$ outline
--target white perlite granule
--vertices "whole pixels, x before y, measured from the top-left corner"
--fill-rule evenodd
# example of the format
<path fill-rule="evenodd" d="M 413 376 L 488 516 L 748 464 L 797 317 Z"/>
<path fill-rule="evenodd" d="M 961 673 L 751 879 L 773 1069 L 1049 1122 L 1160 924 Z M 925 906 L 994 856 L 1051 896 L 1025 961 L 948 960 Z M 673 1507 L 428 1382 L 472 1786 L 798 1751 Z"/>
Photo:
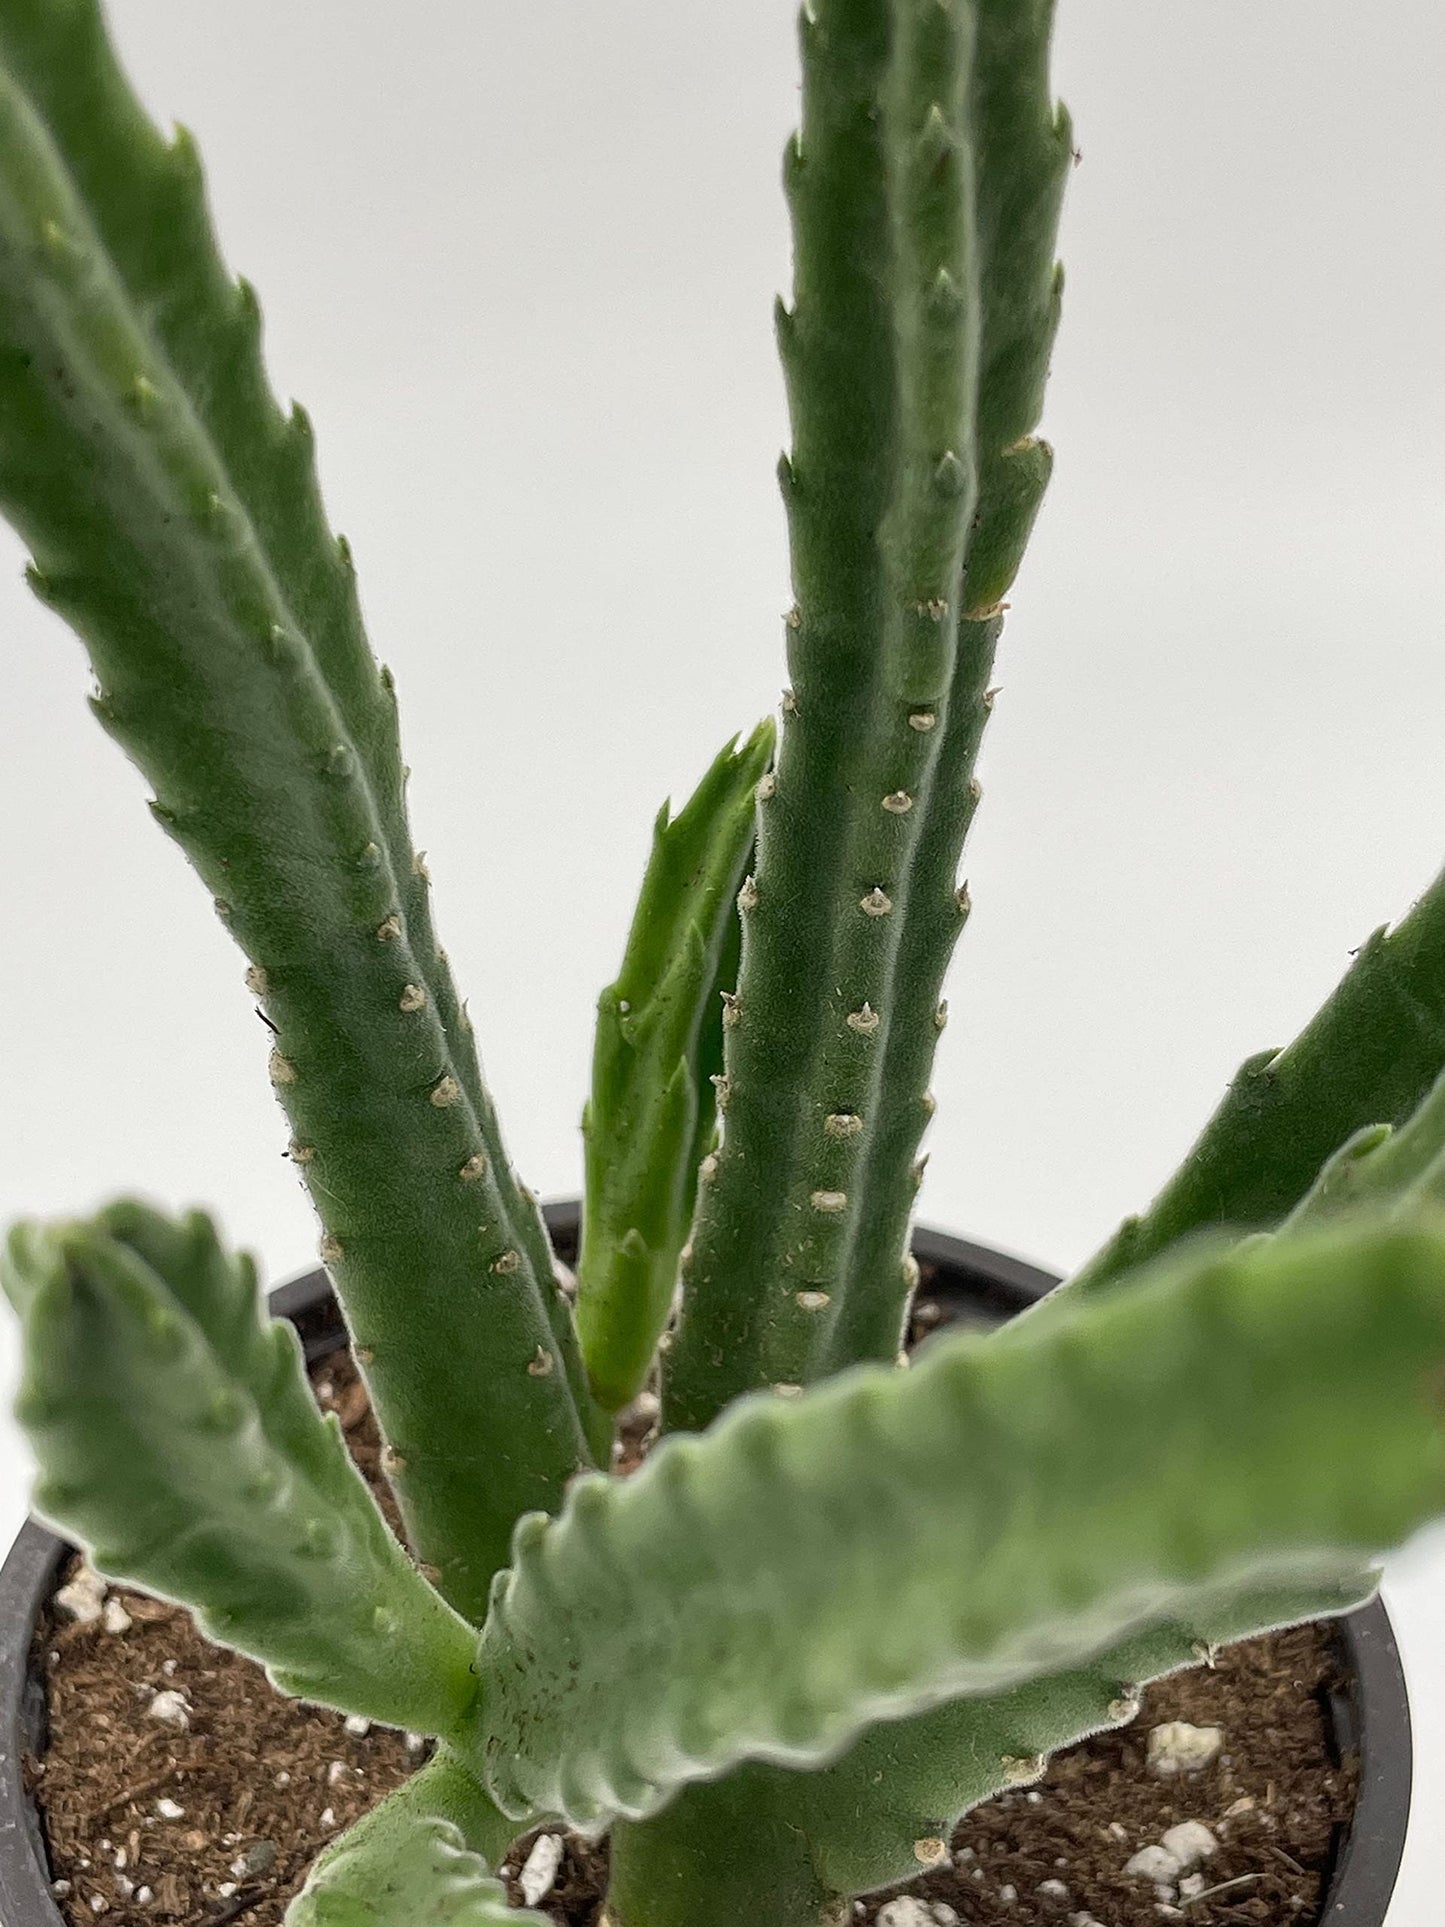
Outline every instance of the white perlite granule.
<path fill-rule="evenodd" d="M 935 1927 L 935 1916 L 931 1907 L 924 1902 L 912 1896 L 903 1896 L 885 1904 L 876 1917 L 876 1927 Z"/>
<path fill-rule="evenodd" d="M 1177 1859 L 1181 1870 L 1188 1871 L 1217 1852 L 1217 1841 L 1208 1827 L 1197 1821 L 1190 1820 L 1174 1825 L 1161 1834 L 1161 1845 Z"/>
<path fill-rule="evenodd" d="M 1147 1744 L 1147 1769 L 1157 1777 L 1168 1778 L 1197 1773 L 1212 1764 L 1222 1750 L 1225 1735 L 1221 1728 L 1196 1726 L 1185 1722 L 1170 1722 L 1154 1727 L 1149 1734 Z"/>
<path fill-rule="evenodd" d="M 101 1618 L 107 1589 L 105 1581 L 89 1566 L 81 1564 L 67 1583 L 54 1594 L 55 1603 L 74 1620 L 81 1623 L 93 1623 Z"/>
<path fill-rule="evenodd" d="M 564 1844 L 561 1835 L 544 1832 L 534 1843 L 520 1872 L 519 1879 L 525 1906 L 534 1907 L 551 1891 L 562 1861 Z"/>
<path fill-rule="evenodd" d="M 147 1709 L 147 1717 L 180 1730 L 186 1730 L 190 1724 L 189 1708 L 184 1694 L 178 1690 L 170 1689 L 155 1693 Z"/>
<path fill-rule="evenodd" d="M 1183 1870 L 1180 1862 L 1167 1848 L 1158 1844 L 1150 1844 L 1136 1852 L 1125 1865 L 1123 1870 L 1126 1876 L 1161 1884 L 1174 1882 Z"/>

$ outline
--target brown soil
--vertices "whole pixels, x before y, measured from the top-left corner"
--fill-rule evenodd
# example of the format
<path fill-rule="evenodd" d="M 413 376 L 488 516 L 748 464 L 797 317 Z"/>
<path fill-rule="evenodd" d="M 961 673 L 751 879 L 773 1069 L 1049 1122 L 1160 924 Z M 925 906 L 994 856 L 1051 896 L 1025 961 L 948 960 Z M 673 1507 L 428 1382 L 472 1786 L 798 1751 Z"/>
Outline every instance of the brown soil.
<path fill-rule="evenodd" d="M 318 1849 L 404 1780 L 424 1754 L 388 1728 L 353 1734 L 340 1715 L 280 1697 L 256 1664 L 204 1641 L 185 1611 L 118 1588 L 111 1593 L 134 1623 L 118 1634 L 53 1610 L 37 1634 L 37 1658 L 47 1691 L 48 1746 L 30 1770 L 63 1914 L 76 1927 L 106 1914 L 117 1923 L 221 1923 L 238 1918 L 255 1927 L 278 1923 Z M 339 1353 L 312 1372 L 319 1402 L 339 1414 L 355 1456 L 394 1519 L 394 1506 L 379 1473 L 379 1443 L 365 1392 L 347 1354 Z M 180 1730 L 148 1715 L 157 1692 L 183 1693 L 189 1727 Z"/>
<path fill-rule="evenodd" d="M 1335 1765 L 1329 1755 L 1323 1697 L 1340 1674 L 1333 1641 L 1325 1630 L 1309 1625 L 1222 1650 L 1215 1667 L 1179 1674 L 1147 1690 L 1137 1722 L 1056 1756 L 1039 1788 L 1003 1795 L 968 1815 L 952 1841 L 952 1864 L 900 1889 L 953 1907 L 960 1921 L 1065 1924 L 1079 1911 L 1095 1915 L 1100 1927 L 1155 1927 L 1170 1919 L 1204 1927 L 1315 1923 L 1323 1901 L 1336 1829 L 1349 1820 L 1355 1797 L 1354 1763 Z M 1180 1889 L 1166 1902 L 1149 1881 L 1124 1876 L 1123 1867 L 1136 1851 L 1186 1820 L 1202 1822 L 1217 1838 L 1217 1851 L 1198 1865 L 1204 1891 L 1189 1900 Z M 1161 1781 L 1145 1770 L 1146 1741 L 1151 1727 L 1171 1720 L 1222 1728 L 1227 1739 L 1217 1762 L 1199 1774 Z M 882 1898 L 869 1903 L 862 1918 L 873 1920 Z"/>
<path fill-rule="evenodd" d="M 36 1659 L 48 1693 L 49 1745 L 28 1768 L 50 1853 L 58 1904 L 72 1927 L 90 1927 L 104 1914 L 115 1926 L 275 1927 L 315 1852 L 409 1774 L 424 1754 L 418 1742 L 386 1729 L 349 1730 L 340 1716 L 277 1696 L 255 1664 L 202 1641 L 185 1612 L 118 1588 L 112 1594 L 133 1623 L 117 1632 L 51 1611 L 37 1633 Z M 1056 1757 L 1038 1788 L 1005 1794 L 966 1817 L 944 1862 L 904 1887 L 855 1905 L 857 1920 L 871 1923 L 898 1894 L 924 1899 L 934 1921 L 1054 1927 L 1159 1927 L 1162 1919 L 1203 1927 L 1306 1927 L 1317 1920 L 1336 1832 L 1354 1806 L 1353 1764 L 1331 1759 L 1324 1705 L 1338 1667 L 1330 1635 L 1309 1626 L 1223 1651 L 1215 1668 L 1182 1674 L 1147 1691 L 1136 1723 Z M 1121 1871 L 1131 1855 L 1183 1820 L 1204 1822 L 1219 1844 L 1198 1869 L 1205 1891 L 1163 1890 Z M 560 1927 L 597 1927 L 606 1851 L 569 1838 L 557 1881 L 542 1907 Z M 336 1353 L 313 1371 L 320 1403 L 339 1412 L 353 1450 L 375 1486 L 379 1480 L 377 1438 L 363 1389 L 345 1353 Z M 1171 1719 L 1224 1729 L 1225 1748 L 1200 1775 L 1160 1781 L 1144 1768 L 1148 1730 Z M 185 1730 L 149 1716 L 157 1693 L 184 1695 Z M 637 1462 L 649 1425 L 644 1411 L 629 1436 L 622 1466 Z M 506 1868 L 513 1905 L 530 1836 L 511 1851 Z M 941 1322 L 923 1306 L 916 1331 Z"/>

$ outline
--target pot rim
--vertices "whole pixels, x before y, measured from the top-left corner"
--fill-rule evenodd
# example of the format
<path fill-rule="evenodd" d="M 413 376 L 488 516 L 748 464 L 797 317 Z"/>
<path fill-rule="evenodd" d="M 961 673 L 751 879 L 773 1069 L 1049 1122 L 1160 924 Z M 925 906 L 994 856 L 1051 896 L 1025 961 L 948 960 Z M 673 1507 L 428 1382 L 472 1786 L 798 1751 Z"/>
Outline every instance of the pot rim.
<path fill-rule="evenodd" d="M 1401 1657 L 1385 1607 L 1378 1596 L 1364 1607 L 1334 1622 L 1350 1683 L 1330 1704 L 1337 1747 L 1359 1753 L 1359 1785 L 1354 1813 L 1340 1845 L 1318 1927 L 1381 1927 L 1399 1870 L 1409 1815 L 1413 1771 L 1411 1721 Z M 43 1691 L 30 1666 L 33 1629 L 72 1546 L 31 1517 L 22 1527 L 0 1571 L 0 1927 L 67 1927 L 50 1891 L 51 1878 L 36 1805 L 24 1785 L 23 1760 L 29 1741 L 43 1724 Z M 926 1227 L 918 1227 L 913 1236 L 913 1251 L 922 1262 L 961 1274 L 968 1297 L 1003 1320 L 1044 1296 L 1058 1282 L 1057 1275 L 1009 1254 Z M 323 1307 L 334 1307 L 328 1275 L 318 1268 L 284 1283 L 268 1296 L 272 1312 L 295 1322 L 310 1360 L 335 1344 L 335 1318 L 326 1319 Z M 543 1207 L 550 1231 L 560 1240 L 575 1239 L 581 1219 L 578 1202 L 569 1200 Z"/>

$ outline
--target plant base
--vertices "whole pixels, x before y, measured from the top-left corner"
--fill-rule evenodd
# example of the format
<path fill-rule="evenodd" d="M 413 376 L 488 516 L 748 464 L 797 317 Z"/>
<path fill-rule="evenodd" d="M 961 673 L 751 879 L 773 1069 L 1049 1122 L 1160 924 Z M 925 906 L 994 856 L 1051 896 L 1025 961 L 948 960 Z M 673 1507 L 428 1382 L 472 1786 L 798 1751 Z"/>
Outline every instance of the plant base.
<path fill-rule="evenodd" d="M 115 1597 L 133 1624 L 120 1633 L 54 1616 L 42 1629 L 37 1652 L 50 1706 L 50 1746 L 33 1779 L 56 1873 L 71 1884 L 56 1902 L 70 1927 L 95 1927 L 97 1897 L 108 1927 L 216 1927 L 234 1916 L 248 1927 L 276 1927 L 313 1853 L 417 1764 L 402 1736 L 377 1728 L 357 1736 L 335 1715 L 280 1699 L 251 1663 L 207 1646 L 184 1612 L 122 1592 Z M 1318 1916 L 1337 1831 L 1351 1813 L 1353 1780 L 1330 1755 L 1328 1701 L 1339 1663 L 1332 1634 L 1309 1627 L 1227 1650 L 1215 1670 L 1186 1672 L 1151 1689 L 1137 1725 L 1059 1756 L 1041 1788 L 1009 1794 L 974 1811 L 956 1835 L 954 1864 L 921 1874 L 907 1889 L 976 1923 L 1056 1927 L 1083 1909 L 1115 1927 L 1161 1927 L 1153 1885 L 1121 1877 L 1127 1858 L 1181 1819 L 1199 1819 L 1218 1835 L 1221 1850 L 1205 1869 L 1211 1884 L 1246 1881 L 1186 1910 L 1187 1927 L 1308 1927 Z M 827 1903 L 794 1839 L 746 1837 L 737 1867 L 701 1868 L 684 1833 L 665 1821 L 655 1829 L 619 1829 L 613 1905 L 618 1927 L 690 1927 L 751 1916 L 728 1908 L 732 1883 L 754 1895 L 763 1873 L 777 1914 L 755 1927 L 825 1927 Z M 1160 1782 L 1144 1769 L 1148 1727 L 1173 1718 L 1225 1728 L 1229 1761 L 1185 1781 Z M 608 1852 L 572 1842 L 546 1907 L 560 1927 L 598 1927 Z M 322 1401 L 338 1412 L 363 1465 L 375 1465 L 376 1442 L 363 1392 L 344 1353 L 315 1368 Z M 190 1708 L 184 1731 L 148 1716 L 156 1692 L 181 1690 Z M 650 1913 L 626 1911 L 645 1864 Z M 887 1896 L 873 1896 L 847 1923 L 873 1923 Z M 161 1800 L 183 1808 L 181 1819 L 164 1819 Z M 509 1856 L 514 1875 L 525 1848 Z M 701 1870 L 706 1902 L 693 1886 Z"/>
<path fill-rule="evenodd" d="M 0 1655 L 0 1751 L 0 1920 L 13 1927 L 181 1927 L 276 1927 L 309 1859 L 342 1826 L 401 1780 L 419 1757 L 393 1732 L 350 1733 L 339 1718 L 280 1699 L 251 1664 L 206 1646 L 183 1613 L 121 1593 L 130 1627 L 80 1626 L 40 1607 L 58 1572 L 60 1547 L 34 1526 L 21 1536 L 0 1583 L 9 1610 Z M 1059 1756 L 1043 1785 L 976 1809 L 956 1835 L 953 1866 L 925 1872 L 906 1890 L 944 1921 L 1058 1927 L 1086 1909 L 1113 1927 L 1158 1927 L 1163 1903 L 1148 1882 L 1122 1882 L 1118 1869 L 1166 1823 L 1199 1817 L 1221 1841 L 1207 1876 L 1221 1892 L 1179 1908 L 1187 1927 L 1313 1927 L 1328 1879 L 1330 1927 L 1381 1927 L 1399 1857 L 1409 1799 L 1410 1723 L 1388 1620 L 1377 1605 L 1336 1628 L 1231 1648 L 1214 1672 L 1194 1671 L 1151 1689 L 1137 1725 Z M 961 1314 L 987 1327 L 1045 1290 L 1048 1276 L 993 1252 L 925 1231 L 915 1241 L 929 1294 L 919 1301 L 915 1337 Z M 377 1454 L 364 1395 L 336 1345 L 337 1319 L 319 1272 L 280 1289 L 272 1304 L 300 1328 L 324 1401 L 338 1411 L 364 1468 Z M 1143 1771 L 1146 1727 L 1173 1718 L 1227 1729 L 1228 1757 L 1197 1779 L 1162 1784 Z M 602 1927 L 608 1849 L 569 1839 L 555 1885 L 542 1905 L 560 1927 Z M 190 1725 L 181 1730 L 149 1716 L 156 1692 L 184 1690 Z M 871 1927 L 892 1897 L 877 1895 L 842 1918 Z M 519 1904 L 524 1840 L 508 1855 L 512 1903 Z M 576 1210 L 551 1208 L 554 1232 L 567 1248 Z M 1348 1829 L 1352 1763 L 1363 1754 L 1359 1809 Z M 1329 1682 L 1346 1659 L 1350 1692 L 1338 1697 Z M 31 1665 L 24 1652 L 32 1623 L 38 1626 Z M 796 1867 L 783 1883 L 800 1901 Z M 51 1897 L 48 1872 L 69 1884 Z M 1139 1806 L 1140 1789 L 1164 1805 Z M 36 1835 L 37 1805 L 49 1847 Z M 184 1810 L 167 1819 L 162 1799 Z"/>

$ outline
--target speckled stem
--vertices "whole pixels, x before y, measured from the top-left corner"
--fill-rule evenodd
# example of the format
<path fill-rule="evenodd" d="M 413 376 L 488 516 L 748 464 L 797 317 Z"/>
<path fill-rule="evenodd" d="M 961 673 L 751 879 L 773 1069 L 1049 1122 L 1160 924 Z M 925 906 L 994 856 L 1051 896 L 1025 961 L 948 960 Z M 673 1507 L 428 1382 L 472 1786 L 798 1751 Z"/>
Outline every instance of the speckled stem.
<path fill-rule="evenodd" d="M 478 1648 L 475 1732 L 456 1741 L 504 1812 L 555 1811 L 588 1828 L 662 1811 L 680 1783 L 711 1780 L 749 1759 L 823 1767 L 872 1724 L 1074 1670 L 1151 1626 L 1201 1624 L 1242 1591 L 1358 1596 L 1362 1568 L 1445 1508 L 1445 1414 L 1437 1390 L 1445 1348 L 1445 1225 L 1357 1226 L 1233 1247 L 1190 1248 L 1162 1261 L 1134 1291 L 1071 1298 L 1053 1321 L 1020 1321 L 992 1335 L 940 1337 L 908 1372 L 864 1365 L 794 1398 L 747 1398 L 704 1435 L 672 1435 L 631 1478 L 578 1480 L 558 1518 L 522 1521 Z"/>
<path fill-rule="evenodd" d="M 985 714 L 997 601 L 1015 566 L 1048 463 L 1032 440 L 1057 301 L 1051 246 L 1070 138 L 1047 92 L 1048 6 L 839 0 L 803 18 L 804 118 L 787 167 L 796 247 L 795 301 L 779 328 L 795 434 L 783 471 L 797 599 L 787 633 L 792 679 L 776 776 L 761 812 L 756 876 L 743 886 L 744 944 L 737 1023 L 726 1040 L 730 1100 L 723 1143 L 700 1201 L 683 1309 L 665 1377 L 665 1423 L 700 1428 L 741 1392 L 762 1384 L 803 1384 L 859 1357 L 893 1355 L 908 1283 L 903 1254 L 945 966 L 969 908 L 954 872 L 977 797 L 971 769 Z M 1039 479 L 1020 511 L 1019 472 Z"/>
<path fill-rule="evenodd" d="M 915 829 L 908 808 L 938 750 L 936 723 L 951 675 L 956 627 L 955 587 L 974 498 L 972 423 L 976 295 L 967 104 L 973 19 L 964 7 L 833 0 L 800 18 L 804 81 L 801 130 L 786 154 L 795 243 L 794 304 L 778 316 L 793 422 L 793 449 L 780 468 L 791 536 L 796 604 L 788 619 L 789 690 L 775 781 L 760 816 L 756 877 L 746 882 L 738 1018 L 726 1041 L 730 1100 L 722 1149 L 705 1170 L 683 1310 L 664 1386 L 667 1424 L 700 1427 L 741 1391 L 765 1382 L 803 1382 L 831 1300 L 851 1214 L 849 1191 L 887 999 L 894 897 Z"/>
<path fill-rule="evenodd" d="M 892 1359 L 901 1344 L 914 1268 L 907 1254 L 910 1219 L 922 1168 L 915 1159 L 934 1104 L 927 1088 L 946 1015 L 944 982 L 970 901 L 958 868 L 981 793 L 973 769 L 993 702 L 990 682 L 1009 592 L 1051 473 L 1052 451 L 1035 437 L 1059 314 L 1062 278 L 1054 259 L 1060 206 L 1072 158 L 1072 132 L 1066 113 L 1051 102 L 1047 53 L 1054 0 L 981 0 L 974 94 L 978 174 L 981 346 L 978 407 L 979 495 L 963 569 L 958 644 L 940 751 L 916 807 L 920 824 L 900 902 L 891 1014 L 878 1059 L 873 1097 L 879 1127 L 868 1135 L 854 1183 L 858 1202 L 837 1311 L 815 1369 L 824 1374 L 862 1359 Z"/>
<path fill-rule="evenodd" d="M 34 588 L 81 633 L 100 685 L 95 712 L 155 786 L 154 812 L 199 870 L 252 966 L 247 978 L 275 1033 L 270 1076 L 294 1129 L 291 1151 L 323 1219 L 322 1255 L 333 1272 L 391 1449 L 387 1464 L 416 1547 L 456 1606 L 476 1616 L 519 1512 L 556 1503 L 568 1476 L 591 1458 L 579 1360 L 534 1203 L 512 1174 L 425 905 L 425 879 L 407 841 L 392 696 L 360 633 L 347 551 L 326 532 L 305 417 L 278 411 L 263 378 L 255 295 L 229 277 L 210 236 L 195 149 L 184 134 L 168 144 L 148 122 L 114 63 L 92 0 L 39 0 L 0 10 L 0 504 L 32 548 Z"/>
<path fill-rule="evenodd" d="M 612 1874 L 649 1895 L 660 1888 L 668 1904 L 658 1914 L 659 1927 L 712 1927 L 707 1894 L 728 1893 L 747 1879 L 751 1843 L 763 1843 L 762 1865 L 778 1882 L 808 1874 L 816 1891 L 853 1895 L 914 1878 L 951 1837 L 960 1818 L 977 1804 L 1040 1778 L 1051 1755 L 1098 1732 L 1128 1724 L 1138 1716 L 1138 1689 L 1163 1675 L 1209 1662 L 1214 1647 L 1273 1628 L 1352 1610 L 1373 1595 L 1377 1576 L 1363 1573 L 1356 1582 L 1270 1591 L 1243 1588 L 1185 1619 L 1165 1619 L 1102 1652 L 1082 1667 L 1051 1673 L 1001 1692 L 956 1699 L 920 1715 L 878 1723 L 830 1765 L 808 1773 L 754 1763 L 714 1782 L 691 1787 L 659 1815 L 639 1825 L 619 1821 L 610 1834 Z M 717 1923 L 749 1917 L 740 1907 Z"/>

